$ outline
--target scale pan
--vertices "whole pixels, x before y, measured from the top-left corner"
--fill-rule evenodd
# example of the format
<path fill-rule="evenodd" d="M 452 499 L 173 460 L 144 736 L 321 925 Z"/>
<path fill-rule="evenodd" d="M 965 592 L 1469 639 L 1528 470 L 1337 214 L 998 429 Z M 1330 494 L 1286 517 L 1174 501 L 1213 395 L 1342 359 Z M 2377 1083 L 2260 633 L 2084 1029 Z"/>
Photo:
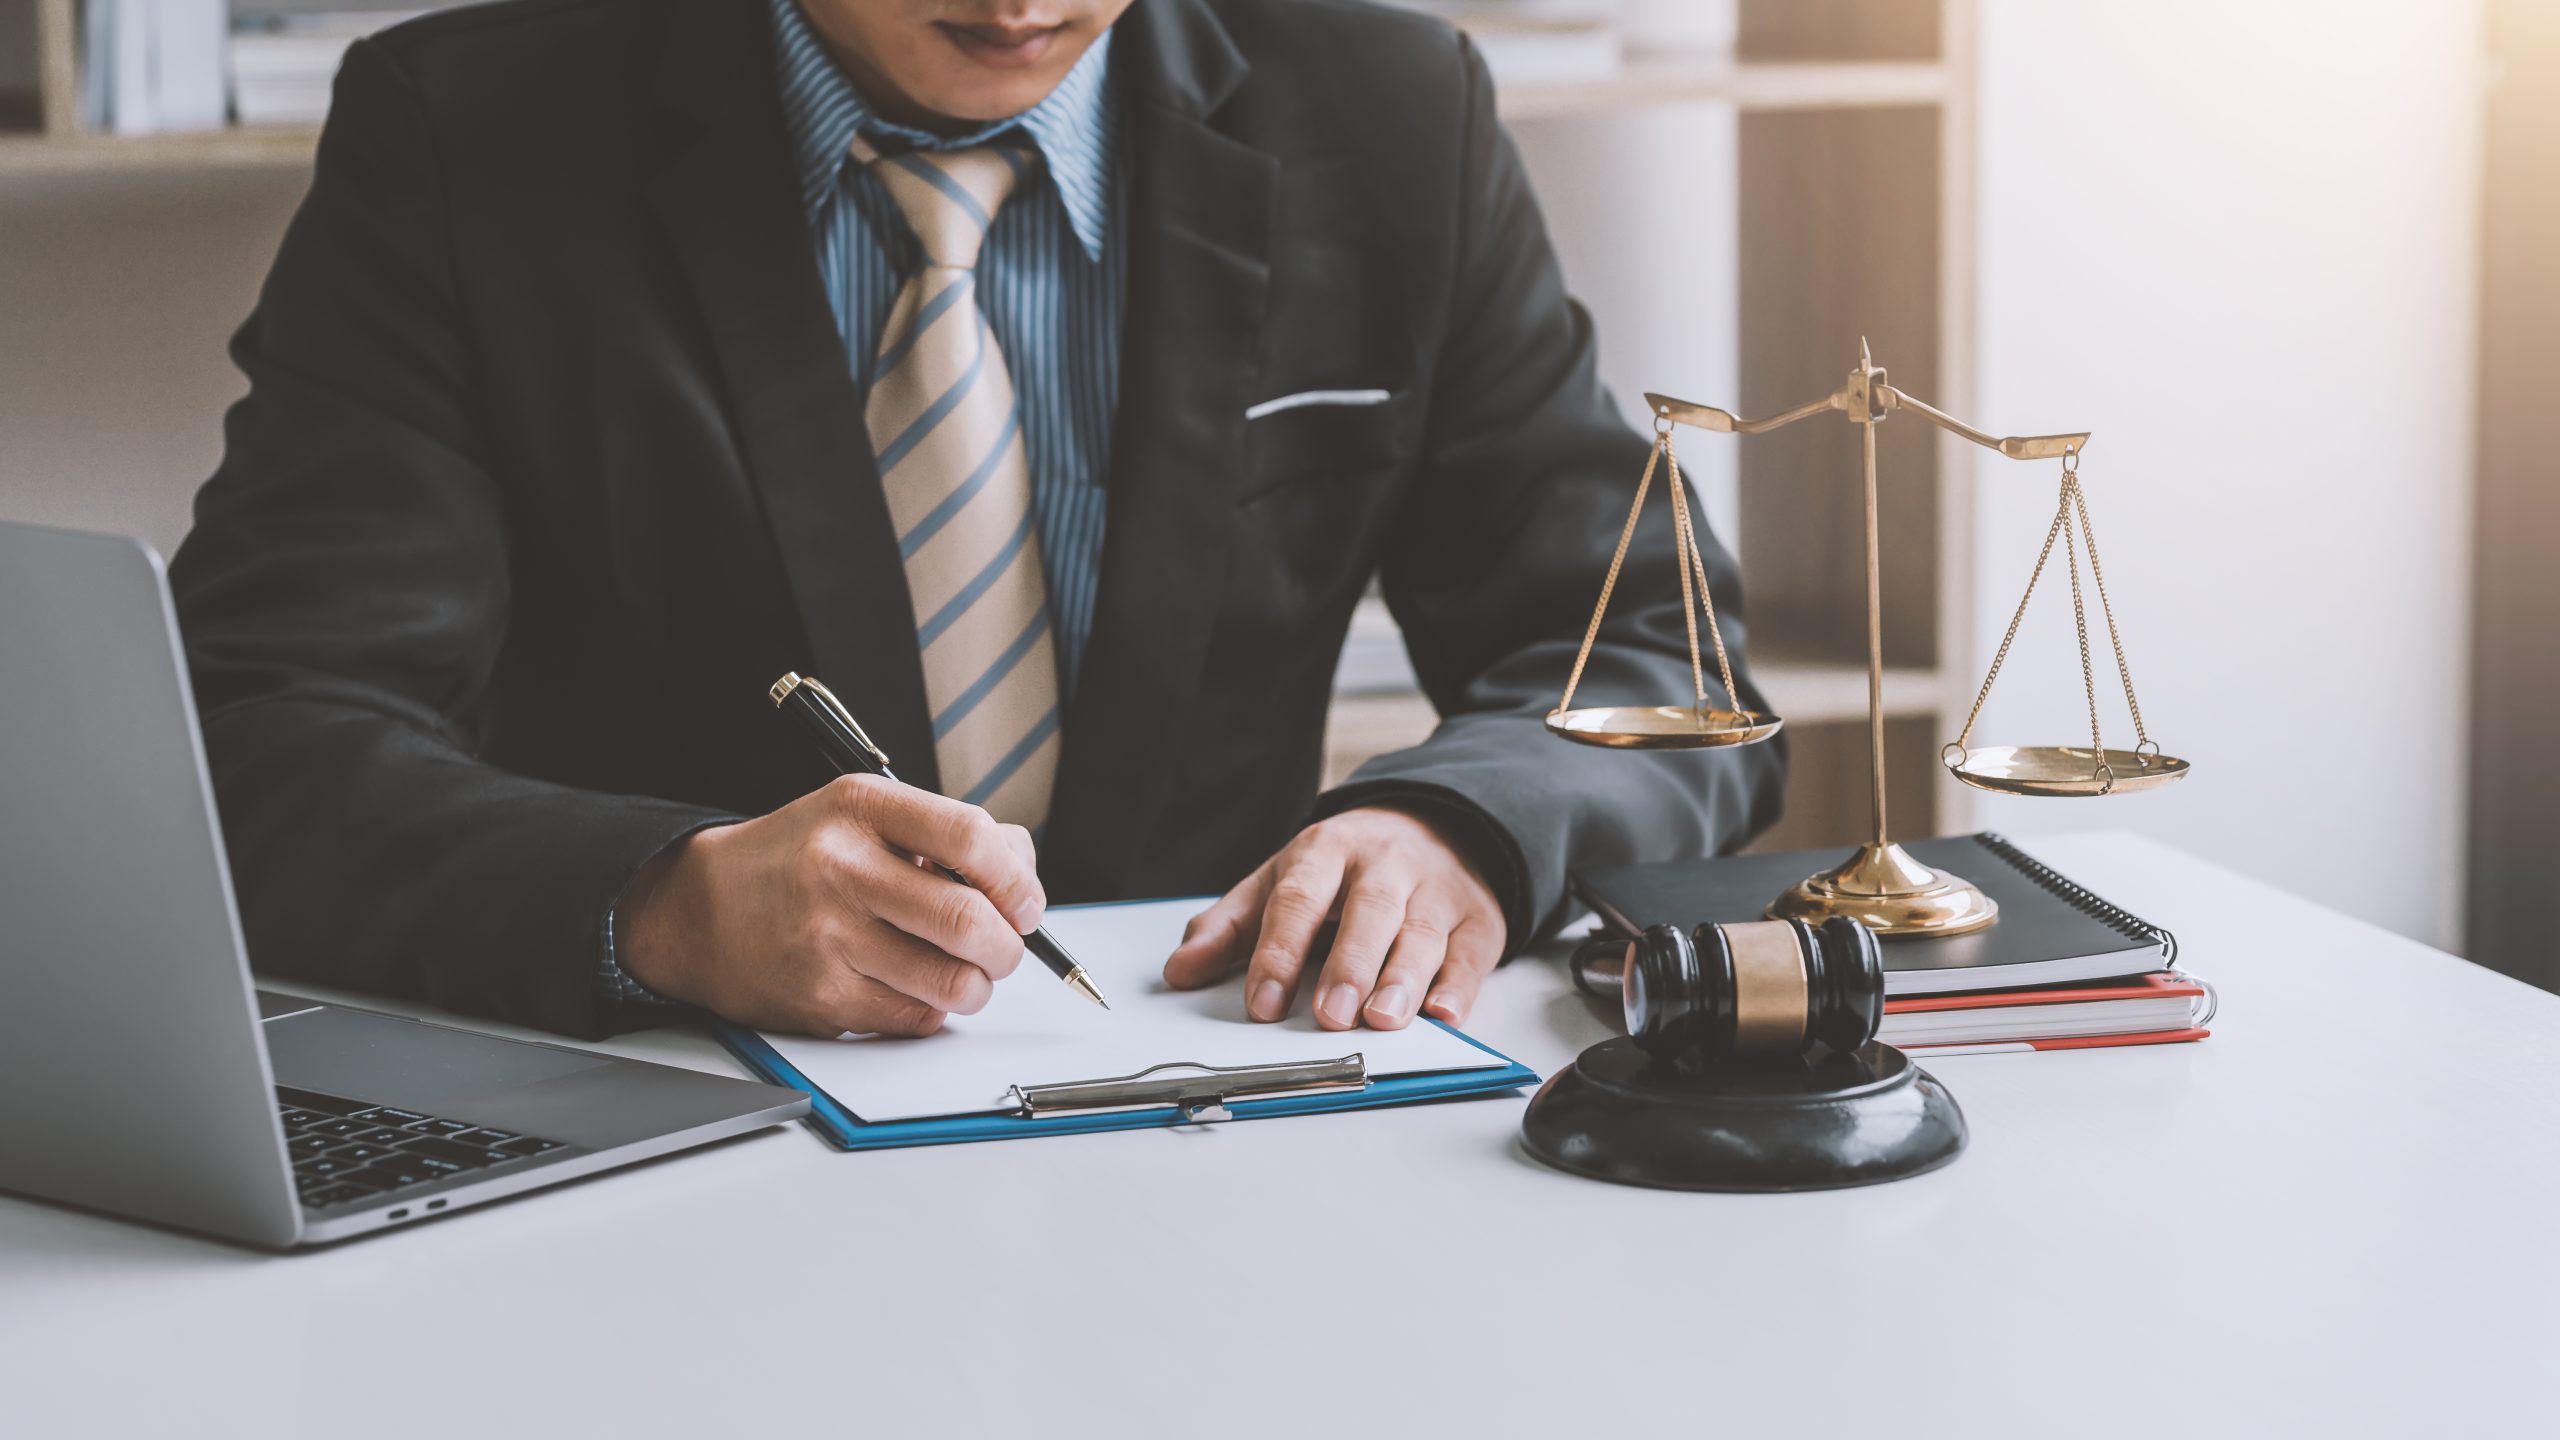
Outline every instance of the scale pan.
<path fill-rule="evenodd" d="M 1784 723 L 1779 717 L 1758 712 L 1673 706 L 1592 707 L 1550 711 L 1545 718 L 1546 729 L 1557 736 L 1582 743 L 1617 748 L 1648 749 L 1695 749 L 1755 743 L 1775 735 Z"/>
<path fill-rule="evenodd" d="M 1956 778 L 1979 789 L 2010 794 L 2052 797 L 2091 797 L 2126 794 L 2162 786 L 2186 777 L 2189 762 L 2157 752 L 2145 757 L 2132 750 L 2109 748 L 2103 752 L 2104 765 L 2113 772 L 2112 786 L 2100 768 L 2097 752 L 2086 746 L 2013 746 L 1988 748 L 1971 752 L 1959 763 L 1949 767 Z"/>

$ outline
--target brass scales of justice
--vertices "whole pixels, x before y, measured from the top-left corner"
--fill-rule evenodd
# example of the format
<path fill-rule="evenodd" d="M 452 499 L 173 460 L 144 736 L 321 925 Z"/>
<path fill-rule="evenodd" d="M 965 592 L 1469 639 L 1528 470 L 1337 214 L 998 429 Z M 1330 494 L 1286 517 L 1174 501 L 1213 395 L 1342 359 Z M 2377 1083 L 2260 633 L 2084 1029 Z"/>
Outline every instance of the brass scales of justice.
<path fill-rule="evenodd" d="M 1833 394 L 1773 416 L 1746 421 L 1724 410 L 1648 392 L 1656 439 L 1562 698 L 1545 723 L 1556 736 L 1587 744 L 1634 749 L 1700 749 L 1762 742 L 1784 724 L 1777 715 L 1743 710 L 1718 623 L 1672 438 L 1678 425 L 1743 436 L 1770 431 L 1830 411 L 1862 427 L 1872 835 L 1845 863 L 1790 887 L 1766 907 L 1769 918 L 1813 921 L 1845 915 L 1884 935 L 1952 935 L 1983 929 L 1997 922 L 1997 903 L 1963 877 L 1928 868 L 1889 838 L 1886 802 L 1876 427 L 1897 411 L 1908 411 L 1962 438 L 2017 460 L 2059 459 L 2062 466 L 2056 510 L 2032 574 L 1957 738 L 1939 756 L 1957 780 L 1983 790 L 2029 796 L 2102 797 L 2155 788 L 2185 777 L 2188 762 L 2165 754 L 2147 733 L 2104 580 L 2078 465 L 2089 433 L 1994 437 L 1892 387 L 1861 339 L 1859 364 Z M 1667 468 L 1693 683 L 1690 705 L 1574 707 L 1574 698 L 1658 468 Z M 2065 551 L 2091 726 L 2089 745 L 2005 746 L 1972 751 L 1967 745 L 2058 539 Z M 2102 738 L 2079 562 L 2083 543 L 2138 743 L 2130 750 L 2108 748 Z M 1726 698 L 1735 709 L 1710 705 L 1697 631 L 1702 614 Z"/>

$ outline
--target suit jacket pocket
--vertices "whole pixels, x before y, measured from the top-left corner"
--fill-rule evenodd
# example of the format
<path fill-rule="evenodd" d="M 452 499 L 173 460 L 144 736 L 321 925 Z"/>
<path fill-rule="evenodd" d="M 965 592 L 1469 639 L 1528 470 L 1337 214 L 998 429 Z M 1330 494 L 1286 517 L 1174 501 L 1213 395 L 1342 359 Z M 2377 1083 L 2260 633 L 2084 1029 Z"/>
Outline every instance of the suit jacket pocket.
<path fill-rule="evenodd" d="M 1408 446 L 1404 427 L 1409 391 L 1375 387 L 1350 386 L 1293 393 L 1262 403 L 1245 423 L 1246 482 L 1239 491 L 1240 504 L 1285 486 L 1328 476 L 1371 472 L 1407 458 Z"/>

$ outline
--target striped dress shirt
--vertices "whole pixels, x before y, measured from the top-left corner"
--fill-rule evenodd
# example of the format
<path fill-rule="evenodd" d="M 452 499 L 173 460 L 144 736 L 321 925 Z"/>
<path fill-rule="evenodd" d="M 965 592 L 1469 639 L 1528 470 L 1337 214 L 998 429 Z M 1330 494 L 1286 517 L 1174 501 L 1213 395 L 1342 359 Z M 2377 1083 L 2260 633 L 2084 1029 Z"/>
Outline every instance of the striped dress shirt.
<path fill-rule="evenodd" d="M 1045 163 L 996 213 L 977 266 L 977 297 L 1013 377 L 1032 479 L 1033 503 L 1054 627 L 1061 705 L 1071 696 L 1092 623 L 1104 533 L 1111 434 L 1118 386 L 1127 247 L 1114 242 L 1123 208 L 1120 122 L 1105 33 L 1048 98 L 1022 115 L 958 138 L 934 136 L 879 119 L 830 57 L 795 0 L 769 0 L 776 37 L 776 67 L 787 131 L 823 282 L 857 387 L 869 394 L 883 325 L 904 279 L 923 261 L 917 241 L 882 183 L 851 157 L 857 132 L 885 153 L 1012 141 L 1037 147 Z M 610 1001 L 646 1005 L 664 1003 L 618 964 L 610 910 L 603 921 L 597 984 Z M 846 484 L 878 482 L 864 472 L 843 477 Z"/>
<path fill-rule="evenodd" d="M 978 264 L 978 299 L 1015 382 L 1032 479 L 1033 506 L 1055 625 L 1061 701 L 1071 696 L 1093 617 L 1106 508 L 1106 478 L 1117 389 L 1125 282 L 1125 245 L 1116 244 L 1118 122 L 1105 33 L 1051 95 L 1025 114 L 960 137 L 938 137 L 876 117 L 831 57 L 794 0 L 771 0 L 783 107 L 822 277 L 857 385 L 868 395 L 883 325 L 902 283 L 923 260 L 915 238 L 880 180 L 851 159 L 850 144 L 858 132 L 887 154 L 915 148 L 954 149 L 1013 139 L 1036 147 L 1047 163 L 997 211 Z"/>

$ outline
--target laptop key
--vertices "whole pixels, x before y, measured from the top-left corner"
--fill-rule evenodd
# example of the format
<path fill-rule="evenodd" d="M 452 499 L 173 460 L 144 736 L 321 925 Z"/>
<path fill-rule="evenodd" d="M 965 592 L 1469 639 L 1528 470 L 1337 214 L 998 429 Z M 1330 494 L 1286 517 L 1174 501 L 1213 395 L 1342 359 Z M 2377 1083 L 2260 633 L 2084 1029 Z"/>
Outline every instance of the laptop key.
<path fill-rule="evenodd" d="M 400 1147 L 405 1154 L 442 1161 L 455 1166 L 476 1168 L 501 1163 L 514 1157 L 495 1154 L 476 1146 L 431 1136 L 411 1136 Z"/>
<path fill-rule="evenodd" d="M 352 1117 L 370 1121 L 377 1125 L 387 1127 L 400 1127 L 431 1118 L 422 1113 L 389 1106 L 377 1106 Z"/>
<path fill-rule="evenodd" d="M 483 1146 L 494 1146 L 524 1138 L 512 1132 L 483 1127 L 459 1132 L 452 1138 L 463 1142 Z"/>
<path fill-rule="evenodd" d="M 496 1150 L 513 1156 L 526 1157 L 544 1154 L 563 1147 L 562 1142 L 527 1136 L 491 1146 Z"/>
<path fill-rule="evenodd" d="M 317 1208 L 331 1206 L 371 1196 L 375 1192 L 359 1185 L 344 1183 L 332 1183 L 305 1190 L 300 1197 L 304 1205 Z"/>
<path fill-rule="evenodd" d="M 387 1149 L 398 1145 L 412 1137 L 409 1133 L 401 1130 L 381 1127 L 376 1127 L 354 1134 L 349 1138 L 383 1147 Z"/>
<path fill-rule="evenodd" d="M 328 1154 L 328 1158 L 353 1164 L 369 1163 L 395 1156 L 396 1152 L 386 1147 L 367 1143 L 358 1142 L 343 1145 Z"/>
<path fill-rule="evenodd" d="M 420 1165 L 399 1161 L 386 1161 L 349 1171 L 341 1177 L 348 1183 L 378 1192 L 390 1191 L 424 1183 L 444 1177 L 435 1171 Z"/>
<path fill-rule="evenodd" d="M 348 1116 L 373 1107 L 370 1102 L 352 1101 L 279 1084 L 275 1088 L 278 1099 L 282 1104 L 335 1116 Z"/>
<path fill-rule="evenodd" d="M 281 1109 L 281 1117 L 288 1126 L 306 1126 L 328 1118 L 325 1114 L 287 1105 Z"/>
<path fill-rule="evenodd" d="M 332 1137 L 313 1135 L 298 1135 L 287 1141 L 287 1149 L 296 1159 L 326 1153 L 344 1143 Z"/>
<path fill-rule="evenodd" d="M 358 1168 L 361 1162 L 342 1158 L 333 1153 L 296 1159 L 293 1167 L 297 1176 L 335 1176 Z"/>
<path fill-rule="evenodd" d="M 404 1128 L 414 1133 L 439 1137 L 450 1136 L 474 1128 L 464 1122 L 435 1118 L 430 1118 L 411 1123 Z"/>
<path fill-rule="evenodd" d="M 376 1128 L 363 1122 L 344 1118 L 333 1118 L 318 1123 L 310 1127 L 310 1132 L 322 1135 L 345 1138 L 354 1138 Z"/>

